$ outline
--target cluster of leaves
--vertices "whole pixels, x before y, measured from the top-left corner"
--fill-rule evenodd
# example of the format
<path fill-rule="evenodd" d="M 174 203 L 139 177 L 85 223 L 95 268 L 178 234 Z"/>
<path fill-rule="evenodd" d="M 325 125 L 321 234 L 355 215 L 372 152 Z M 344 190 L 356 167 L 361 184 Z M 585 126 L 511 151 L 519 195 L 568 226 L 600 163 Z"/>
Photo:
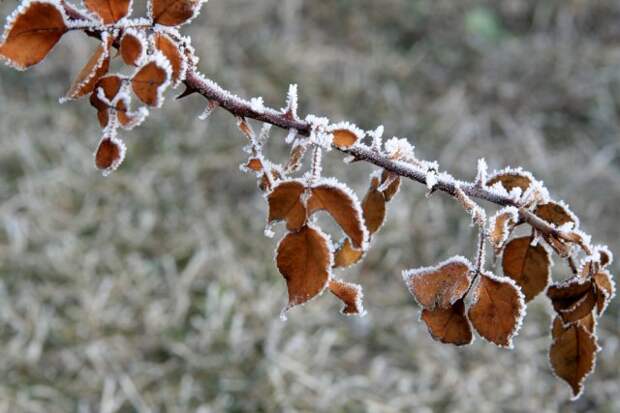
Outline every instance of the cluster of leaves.
<path fill-rule="evenodd" d="M 203 0 L 149 0 L 147 6 L 148 14 L 146 18 L 131 18 L 133 0 L 84 0 L 85 10 L 79 12 L 81 19 L 72 19 L 68 16 L 75 8 L 57 0 L 26 0 L 8 19 L 0 51 L 0 56 L 16 69 L 24 70 L 42 61 L 69 30 L 81 30 L 98 35 L 100 42 L 78 75 L 61 101 L 73 100 L 89 96 L 91 105 L 97 110 L 97 116 L 104 133 L 95 154 L 95 165 L 106 174 L 116 169 L 124 159 L 125 145 L 116 132 L 119 128 L 131 129 L 142 123 L 149 113 L 148 107 L 159 107 L 163 102 L 163 94 L 169 86 L 176 86 L 184 79 L 187 66 L 197 63 L 188 39 L 181 36 L 177 28 L 193 19 L 199 12 Z M 119 56 L 130 74 L 109 73 L 112 60 Z M 130 109 L 133 94 L 142 106 L 135 110 Z"/>
<path fill-rule="evenodd" d="M 578 219 L 564 203 L 551 200 L 543 184 L 521 169 L 506 169 L 487 177 L 485 162 L 480 162 L 475 183 L 460 182 L 440 171 L 437 163 L 417 159 L 408 140 L 395 138 L 382 142 L 383 127 L 366 132 L 349 123 L 330 124 L 329 120 L 310 115 L 302 122 L 297 114 L 297 87 L 291 86 L 286 107 L 279 111 L 264 107 L 261 97 L 246 101 L 223 90 L 215 83 L 196 74 L 196 59 L 189 39 L 177 30 L 196 16 L 204 0 L 147 0 L 147 18 L 132 18 L 132 0 L 83 0 L 84 10 L 60 0 L 26 0 L 8 19 L 0 49 L 0 57 L 15 68 L 24 70 L 42 61 L 68 30 L 80 30 L 100 40 L 99 44 L 61 101 L 89 96 L 104 134 L 95 153 L 95 165 L 106 174 L 116 169 L 124 159 L 125 147 L 116 130 L 130 129 L 145 121 L 149 107 L 160 107 L 165 90 L 186 80 L 190 71 L 212 92 L 203 119 L 221 104 L 238 118 L 239 129 L 249 139 L 249 158 L 241 170 L 255 173 L 268 204 L 267 234 L 272 236 L 271 226 L 281 221 L 287 230 L 275 251 L 276 265 L 288 286 L 288 302 L 282 313 L 311 300 L 327 290 L 343 302 L 343 315 L 364 315 L 362 286 L 342 280 L 334 274 L 337 269 L 347 269 L 362 260 L 386 218 L 387 204 L 398 194 L 403 174 L 426 184 L 429 196 L 439 190 L 452 194 L 480 228 L 480 240 L 473 261 L 457 255 L 435 266 L 403 271 L 403 279 L 422 309 L 421 316 L 434 340 L 460 346 L 473 342 L 474 332 L 501 347 L 511 347 L 525 314 L 526 304 L 545 290 L 556 313 L 551 329 L 550 361 L 554 372 L 571 386 L 575 397 L 582 393 L 584 380 L 594 367 L 597 350 L 596 322 L 615 294 L 614 280 L 607 270 L 613 258 L 606 246 L 592 246 L 588 235 L 580 230 Z M 369 187 L 362 201 L 343 182 L 322 176 L 322 153 L 334 149 L 351 154 L 349 161 L 376 159 L 375 163 L 386 167 L 371 173 Z M 290 157 L 282 164 L 268 160 L 262 150 L 269 136 L 271 118 L 280 126 L 289 123 L 309 125 L 309 133 L 291 129 L 285 142 L 291 145 Z M 553 284 L 551 277 L 551 254 L 567 260 L 573 274 Z M 482 193 L 504 207 L 491 217 L 466 194 Z M 316 218 L 324 211 L 343 232 L 335 246 Z M 502 261 L 503 276 L 485 269 L 487 243 Z M 118 56 L 130 74 L 109 73 L 112 60 Z M 260 134 L 255 135 L 247 116 L 266 122 Z M 513 238 L 516 228 L 530 224 L 532 234 Z M 304 158 L 311 151 L 313 157 L 304 171 Z M 139 108 L 131 110 L 132 95 L 138 99 Z M 355 155 L 357 149 L 369 155 L 365 159 Z M 182 97 L 197 91 L 188 86 Z"/>

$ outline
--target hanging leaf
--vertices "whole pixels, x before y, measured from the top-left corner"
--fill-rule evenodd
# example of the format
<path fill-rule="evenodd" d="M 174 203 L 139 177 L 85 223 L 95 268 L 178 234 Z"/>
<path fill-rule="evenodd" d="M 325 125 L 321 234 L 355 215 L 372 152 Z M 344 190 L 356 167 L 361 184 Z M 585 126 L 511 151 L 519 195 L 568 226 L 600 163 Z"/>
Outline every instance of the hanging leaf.
<path fill-rule="evenodd" d="M 584 382 L 587 376 L 593 371 L 597 353 L 599 349 L 595 335 L 589 331 L 583 323 L 576 323 L 563 326 L 560 320 L 556 317 L 553 329 L 555 337 L 551 345 L 549 355 L 550 362 L 553 370 L 556 375 L 568 383 L 572 389 L 573 395 L 573 400 L 578 398 L 581 394 L 584 388 Z"/>
<path fill-rule="evenodd" d="M 465 258 L 457 256 L 449 259 L 434 267 L 427 267 L 405 271 L 403 273 L 403 278 L 410 292 L 421 306 L 432 311 L 436 308 L 449 309 L 454 303 L 462 298 L 469 289 L 471 282 L 472 267 L 470 262 Z"/>
<path fill-rule="evenodd" d="M 592 280 L 587 280 L 576 276 L 568 280 L 551 285 L 547 290 L 547 295 L 551 301 L 555 310 L 565 323 L 575 322 L 585 317 L 592 312 L 597 300 L 594 285 Z"/>
<path fill-rule="evenodd" d="M 400 189 L 401 181 L 401 177 L 398 175 L 384 169 L 381 175 L 381 187 L 386 186 L 382 191 L 385 197 L 386 202 L 390 202 L 398 193 Z"/>
<path fill-rule="evenodd" d="M 300 231 L 288 233 L 282 240 L 277 248 L 276 261 L 279 271 L 287 281 L 289 300 L 286 310 L 306 302 L 321 293 L 326 288 L 330 275 L 330 270 L 332 263 L 332 255 L 327 237 L 319 231 L 309 226 L 304 226 Z"/>
<path fill-rule="evenodd" d="M 537 206 L 534 212 L 535 215 L 547 222 L 557 227 L 561 226 L 568 223 L 573 223 L 572 228 L 578 228 L 578 219 L 569 209 L 565 204 L 551 201 Z"/>
<path fill-rule="evenodd" d="M 127 29 L 124 33 L 120 41 L 119 52 L 125 64 L 135 66 L 139 66 L 146 55 L 147 47 L 146 41 L 143 34 L 133 29 Z"/>
<path fill-rule="evenodd" d="M 102 22 L 107 25 L 115 23 L 124 17 L 126 17 L 130 12 L 133 1 L 131 0 L 83 0 L 84 6 L 89 10 L 101 18 Z"/>
<path fill-rule="evenodd" d="M 505 207 L 500 210 L 493 216 L 489 222 L 489 240 L 495 251 L 496 256 L 500 252 L 514 228 L 517 224 L 519 220 L 518 210 L 514 207 Z"/>
<path fill-rule="evenodd" d="M 334 260 L 334 268 L 347 268 L 355 264 L 361 260 L 364 255 L 364 251 L 352 248 L 351 242 L 348 238 L 344 238 L 340 245 L 336 250 Z"/>
<path fill-rule="evenodd" d="M 305 185 L 298 181 L 285 181 L 280 183 L 271 191 L 267 197 L 269 205 L 269 212 L 268 223 L 272 223 L 278 221 L 286 221 L 288 230 L 296 231 L 306 224 L 307 218 L 307 212 L 302 197 L 305 190 Z"/>
<path fill-rule="evenodd" d="M 615 284 L 612 277 L 610 273 L 606 271 L 600 271 L 594 275 L 593 280 L 596 286 L 597 313 L 600 315 L 604 312 L 608 305 L 610 301 L 614 298 L 616 293 Z"/>
<path fill-rule="evenodd" d="M 465 314 L 465 307 L 464 302 L 461 298 L 448 308 L 445 309 L 439 308 L 433 310 L 423 309 L 421 318 L 426 324 L 431 335 L 434 339 L 443 343 L 452 344 L 458 346 L 469 345 L 473 340 L 473 336 L 471 326 Z"/>
<path fill-rule="evenodd" d="M 148 4 L 154 23 L 166 26 L 178 26 L 188 22 L 197 15 L 204 0 L 150 0 Z"/>
<path fill-rule="evenodd" d="M 550 281 L 551 270 L 550 272 L 551 259 L 546 249 L 540 244 L 533 246 L 531 237 L 523 237 L 512 240 L 508 243 L 505 248 L 502 261 L 503 269 L 505 275 L 513 279 L 521 288 L 525 296 L 526 302 L 530 301 L 546 288 Z"/>
<path fill-rule="evenodd" d="M 129 106 L 129 97 L 118 100 L 115 106 L 115 112 L 120 125 L 126 130 L 130 130 L 139 125 L 143 122 L 148 114 L 148 110 L 145 108 L 140 108 L 141 110 L 134 112 L 130 111 Z"/>
<path fill-rule="evenodd" d="M 167 35 L 159 32 L 154 34 L 154 46 L 163 53 L 163 55 L 167 58 L 171 65 L 172 71 L 172 80 L 175 85 L 185 78 L 185 71 L 187 67 L 185 57 L 180 48 L 175 41 Z"/>
<path fill-rule="evenodd" d="M 525 313 L 524 296 L 510 278 L 500 278 L 490 273 L 481 273 L 479 281 L 473 292 L 473 300 L 468 312 L 469 319 L 477 332 L 484 338 L 498 346 L 512 348 L 512 340 L 518 331 Z"/>
<path fill-rule="evenodd" d="M 375 187 L 371 186 L 362 202 L 362 208 L 364 220 L 370 235 L 375 234 L 380 229 L 384 222 L 386 215 L 386 202 L 384 194 Z"/>
<path fill-rule="evenodd" d="M 109 70 L 111 38 L 107 38 L 104 42 L 99 45 L 86 64 L 76 78 L 63 99 L 68 100 L 77 99 L 93 92 L 97 83 Z"/>
<path fill-rule="evenodd" d="M 131 80 L 132 89 L 136 96 L 146 105 L 158 107 L 163 103 L 163 93 L 169 83 L 171 75 L 170 65 L 165 57 L 160 54 L 156 54 L 152 59 L 136 71 Z"/>
<path fill-rule="evenodd" d="M 516 188 L 520 188 L 524 194 L 533 182 L 533 179 L 531 175 L 519 169 L 511 169 L 509 168 L 504 170 L 500 171 L 493 175 L 487 180 L 486 185 L 491 187 L 498 183 L 509 193 Z"/>
<path fill-rule="evenodd" d="M 0 57 L 6 60 L 8 64 L 17 69 L 24 70 L 42 61 L 54 47 L 60 39 L 68 30 L 66 17 L 59 3 L 54 1 L 38 0 L 27 0 L 8 18 L 2 42 L 0 46 Z"/>
<path fill-rule="evenodd" d="M 104 175 L 107 175 L 117 169 L 125 158 L 126 148 L 123 142 L 119 138 L 108 136 L 104 136 L 100 142 L 95 155 L 95 163 L 97 168 L 103 171 Z"/>
<path fill-rule="evenodd" d="M 330 291 L 344 303 L 341 313 L 345 315 L 354 315 L 363 316 L 365 313 L 363 306 L 363 296 L 362 287 L 356 284 L 350 283 L 335 279 L 330 279 L 328 287 L 329 286 Z"/>
<path fill-rule="evenodd" d="M 110 106 L 99 98 L 98 94 L 98 90 L 101 89 L 105 98 L 109 102 L 113 101 L 120 91 L 123 85 L 123 80 L 117 75 L 103 76 L 97 83 L 90 97 L 90 104 L 97 109 L 98 113 L 97 115 L 101 127 L 106 127 L 109 122 L 109 112 Z"/>
<path fill-rule="evenodd" d="M 351 241 L 353 247 L 357 249 L 366 249 L 368 240 L 368 232 L 364 224 L 361 209 L 359 202 L 353 193 L 345 186 L 336 182 L 328 182 L 316 185 L 311 188 L 311 194 L 307 204 L 309 215 L 321 210 L 327 211 L 339 225 Z"/>

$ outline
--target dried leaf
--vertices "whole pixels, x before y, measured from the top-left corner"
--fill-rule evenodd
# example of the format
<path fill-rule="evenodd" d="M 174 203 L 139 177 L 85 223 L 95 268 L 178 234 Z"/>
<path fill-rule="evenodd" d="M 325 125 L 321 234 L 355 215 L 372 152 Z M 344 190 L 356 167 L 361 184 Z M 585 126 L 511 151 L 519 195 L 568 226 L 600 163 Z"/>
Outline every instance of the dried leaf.
<path fill-rule="evenodd" d="M 307 218 L 307 211 L 302 198 L 305 188 L 304 184 L 298 181 L 285 181 L 280 183 L 271 191 L 267 197 L 269 205 L 269 212 L 268 223 L 284 220 L 287 222 L 287 228 L 292 231 L 296 231 L 306 224 Z"/>
<path fill-rule="evenodd" d="M 555 328 L 556 322 L 554 322 L 555 338 L 550 348 L 549 357 L 552 368 L 555 374 L 569 384 L 572 389 L 573 395 L 573 399 L 577 399 L 581 394 L 584 388 L 584 382 L 587 376 L 594 370 L 596 355 L 599 349 L 595 335 L 587 331 L 586 327 L 580 323 L 576 323 L 566 326 L 559 326 Z"/>
<path fill-rule="evenodd" d="M 349 148 L 355 144 L 359 139 L 358 135 L 352 131 L 347 129 L 339 129 L 332 132 L 333 139 L 332 144 L 341 149 L 345 149 Z"/>
<path fill-rule="evenodd" d="M 519 218 L 518 211 L 515 207 L 505 207 L 498 211 L 491 219 L 489 223 L 489 240 L 494 249 L 496 254 L 499 254 L 510 234 L 518 222 Z"/>
<path fill-rule="evenodd" d="M 133 0 L 83 0 L 84 5 L 86 8 L 100 17 L 104 24 L 112 24 L 117 22 L 121 19 L 129 14 Z"/>
<path fill-rule="evenodd" d="M 44 0 L 25 1 L 7 20 L 2 43 L 0 46 L 0 57 L 6 60 L 8 64 L 17 69 L 24 70 L 42 61 L 67 31 L 66 16 L 58 3 Z"/>
<path fill-rule="evenodd" d="M 462 257 L 454 257 L 445 261 L 434 267 L 428 267 L 403 271 L 403 278 L 410 292 L 421 306 L 432 311 L 437 308 L 448 309 L 457 301 L 461 299 L 469 289 L 471 282 L 472 267 L 470 262 L 466 259 Z"/>
<path fill-rule="evenodd" d="M 136 66 L 140 65 L 146 54 L 146 46 L 145 39 L 136 31 L 128 29 L 123 35 L 120 41 L 120 46 L 119 50 L 123 61 L 128 65 Z"/>
<path fill-rule="evenodd" d="M 383 170 L 381 178 L 381 184 L 382 186 L 389 181 L 389 183 L 383 191 L 386 201 L 389 202 L 396 196 L 400 189 L 401 181 L 400 176 L 386 170 Z"/>
<path fill-rule="evenodd" d="M 551 285 L 547 290 L 547 295 L 551 301 L 554 308 L 558 314 L 563 320 L 566 323 L 574 322 L 587 316 L 593 309 L 596 304 L 596 296 L 594 286 L 592 280 L 588 280 L 575 276 L 568 280 Z"/>
<path fill-rule="evenodd" d="M 521 287 L 526 299 L 526 303 L 530 301 L 546 288 L 550 281 L 550 270 L 551 260 L 548 253 L 544 247 L 540 244 L 533 246 L 531 237 L 523 237 L 512 240 L 508 243 L 505 248 L 502 261 L 504 274 L 514 280 Z"/>
<path fill-rule="evenodd" d="M 363 296 L 362 287 L 356 284 L 350 283 L 335 279 L 330 279 L 328 287 L 329 286 L 330 291 L 344 303 L 341 313 L 345 315 L 356 315 L 363 316 L 365 313 L 363 306 Z"/>
<path fill-rule="evenodd" d="M 368 240 L 368 231 L 365 227 L 359 202 L 352 192 L 345 186 L 330 182 L 316 185 L 311 188 L 311 195 L 308 201 L 308 214 L 311 215 L 317 211 L 324 210 L 328 212 L 339 225 L 352 242 L 352 246 L 357 249 L 366 249 Z"/>
<path fill-rule="evenodd" d="M 170 62 L 172 70 L 172 80 L 175 85 L 185 78 L 186 62 L 185 57 L 180 48 L 172 38 L 163 33 L 155 33 L 154 38 L 154 46 L 163 53 L 163 54 Z"/>
<path fill-rule="evenodd" d="M 335 253 L 334 262 L 334 268 L 346 268 L 351 266 L 355 264 L 361 260 L 364 255 L 364 251 L 358 249 L 354 249 L 351 244 L 351 242 L 348 238 L 344 238 L 340 245 L 337 249 Z"/>
<path fill-rule="evenodd" d="M 568 223 L 572 223 L 575 229 L 578 225 L 578 219 L 568 208 L 564 203 L 548 202 L 544 204 L 538 205 L 534 211 L 535 215 L 547 222 L 558 227 Z"/>
<path fill-rule="evenodd" d="M 482 337 L 499 346 L 512 348 L 512 339 L 519 329 L 525 313 L 525 305 L 523 295 L 511 279 L 506 277 L 500 278 L 488 272 L 480 274 L 480 279 L 474 291 L 472 303 L 468 312 L 469 319 L 476 330 Z"/>
<path fill-rule="evenodd" d="M 594 275 L 593 280 L 597 288 L 596 294 L 597 304 L 597 312 L 599 315 L 603 313 L 607 307 L 610 301 L 614 298 L 616 293 L 615 284 L 611 275 L 608 271 L 600 271 Z"/>
<path fill-rule="evenodd" d="M 159 107 L 163 101 L 163 93 L 169 82 L 171 74 L 171 70 L 167 61 L 163 56 L 159 58 L 155 58 L 138 69 L 131 79 L 131 83 L 133 91 L 138 98 L 144 103 L 150 106 L 154 106 Z"/>
<path fill-rule="evenodd" d="M 374 234 L 380 229 L 384 222 L 386 215 L 386 202 L 384 194 L 371 185 L 365 197 L 362 202 L 362 208 L 364 220 L 370 235 Z"/>
<path fill-rule="evenodd" d="M 109 70 L 110 57 L 109 50 L 111 44 L 111 40 L 109 41 L 105 41 L 99 45 L 86 64 L 82 69 L 72 84 L 64 99 L 77 99 L 93 92 L 97 83 Z"/>
<path fill-rule="evenodd" d="M 282 240 L 277 249 L 276 260 L 278 269 L 287 281 L 289 300 L 287 310 L 297 305 L 303 304 L 319 294 L 324 290 L 328 283 L 332 261 L 332 255 L 327 237 L 319 231 L 309 226 L 304 226 L 300 231 L 288 233 Z"/>
<path fill-rule="evenodd" d="M 530 174 L 524 172 L 519 169 L 506 169 L 495 174 L 488 179 L 486 185 L 489 186 L 493 186 L 499 182 L 509 194 L 514 188 L 520 188 L 523 194 L 525 193 L 532 183 L 532 178 Z"/>
<path fill-rule="evenodd" d="M 125 158 L 126 147 L 122 141 L 115 137 L 104 136 L 100 142 L 95 155 L 95 163 L 97 168 L 103 171 L 104 175 L 106 175 L 117 169 Z"/>
<path fill-rule="evenodd" d="M 93 92 L 90 97 L 90 104 L 98 110 L 98 117 L 101 127 L 106 127 L 109 122 L 109 105 L 101 100 L 98 95 L 98 89 L 102 89 L 104 97 L 110 102 L 117 96 L 120 91 L 124 81 L 117 75 L 103 76 L 96 84 Z"/>
<path fill-rule="evenodd" d="M 469 345 L 473 340 L 473 336 L 471 326 L 465 314 L 465 306 L 462 299 L 455 302 L 453 305 L 446 309 L 438 308 L 434 310 L 423 309 L 421 318 L 427 325 L 429 332 L 434 339 L 443 343 L 453 344 L 457 346 Z"/>
<path fill-rule="evenodd" d="M 201 5 L 204 0 L 150 0 L 150 7 L 153 19 L 154 22 L 165 26 L 177 26 L 186 23 L 198 14 Z"/>

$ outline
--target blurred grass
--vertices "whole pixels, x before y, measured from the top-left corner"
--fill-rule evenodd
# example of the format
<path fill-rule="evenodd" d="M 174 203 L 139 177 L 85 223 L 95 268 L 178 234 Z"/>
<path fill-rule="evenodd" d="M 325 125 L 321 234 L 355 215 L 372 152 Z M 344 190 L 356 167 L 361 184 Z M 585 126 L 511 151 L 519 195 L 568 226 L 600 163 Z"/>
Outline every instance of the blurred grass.
<path fill-rule="evenodd" d="M 242 142 L 229 115 L 217 112 L 207 123 L 196 120 L 205 103 L 198 98 L 167 102 L 141 129 L 125 134 L 129 157 L 118 172 L 105 179 L 92 167 L 92 153 L 99 138 L 95 115 L 86 102 L 59 106 L 57 102 L 94 43 L 73 33 L 44 64 L 24 74 L 0 67 L 0 412 L 121 411 L 284 412 L 509 411 L 618 411 L 619 307 L 616 300 L 599 325 L 602 352 L 582 399 L 570 404 L 568 387 L 553 378 L 546 357 L 551 309 L 542 298 L 532 303 L 514 351 L 501 350 L 479 340 L 464 350 L 433 343 L 399 277 L 403 268 L 431 264 L 452 254 L 471 254 L 474 235 L 462 211 L 442 195 L 425 200 L 423 188 L 408 184 L 390 209 L 390 218 L 365 262 L 345 276 L 364 285 L 368 317 L 349 320 L 338 315 L 339 303 L 328 294 L 292 312 L 285 324 L 277 318 L 287 290 L 271 259 L 276 241 L 262 237 L 266 206 L 251 177 L 238 173 Z M 386 134 L 411 137 L 421 158 L 434 159 L 458 177 L 473 178 L 477 158 L 484 155 L 492 167 L 524 166 L 546 182 L 554 195 L 570 203 L 588 232 L 620 254 L 618 223 L 620 195 L 619 119 L 620 87 L 620 3 L 612 0 L 472 1 L 434 0 L 210 1 L 188 31 L 193 37 L 204 73 L 244 96 L 262 95 L 271 106 L 281 106 L 288 83 L 300 83 L 302 111 L 355 121 L 368 130 L 384 123 Z M 369 166 L 344 167 L 337 154 L 329 154 L 326 170 L 363 191 Z M 283 153 L 282 132 L 275 132 L 271 152 Z M 0 2 L 3 17 L 17 2 Z M 567 269 L 556 264 L 555 276 L 562 279 Z"/>

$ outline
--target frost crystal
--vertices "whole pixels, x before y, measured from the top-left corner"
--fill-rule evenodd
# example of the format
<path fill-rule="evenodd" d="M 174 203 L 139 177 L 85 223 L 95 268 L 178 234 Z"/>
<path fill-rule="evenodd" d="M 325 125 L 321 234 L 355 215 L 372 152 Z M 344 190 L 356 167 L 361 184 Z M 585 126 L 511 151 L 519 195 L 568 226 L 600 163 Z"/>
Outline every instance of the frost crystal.
<path fill-rule="evenodd" d="M 289 129 L 288 133 L 285 139 L 285 143 L 289 145 L 291 145 L 295 140 L 298 134 L 298 131 L 295 129 Z"/>
<path fill-rule="evenodd" d="M 299 120 L 297 113 L 298 111 L 298 84 L 290 84 L 287 95 L 286 107 L 281 109 L 282 112 L 291 116 L 293 120 Z"/>
<path fill-rule="evenodd" d="M 257 113 L 261 114 L 264 113 L 265 106 L 264 105 L 263 98 L 261 97 L 255 97 L 250 100 L 250 105 L 252 110 Z"/>
<path fill-rule="evenodd" d="M 366 133 L 372 140 L 371 145 L 371 149 L 375 152 L 380 152 L 383 144 L 382 141 L 382 137 L 384 133 L 384 127 L 383 125 L 379 125 L 374 131 L 367 131 Z"/>
<path fill-rule="evenodd" d="M 401 138 L 393 137 L 386 142 L 384 146 L 387 154 L 390 158 L 400 160 L 407 161 L 411 161 L 415 160 L 414 146 L 410 144 L 407 139 Z"/>

